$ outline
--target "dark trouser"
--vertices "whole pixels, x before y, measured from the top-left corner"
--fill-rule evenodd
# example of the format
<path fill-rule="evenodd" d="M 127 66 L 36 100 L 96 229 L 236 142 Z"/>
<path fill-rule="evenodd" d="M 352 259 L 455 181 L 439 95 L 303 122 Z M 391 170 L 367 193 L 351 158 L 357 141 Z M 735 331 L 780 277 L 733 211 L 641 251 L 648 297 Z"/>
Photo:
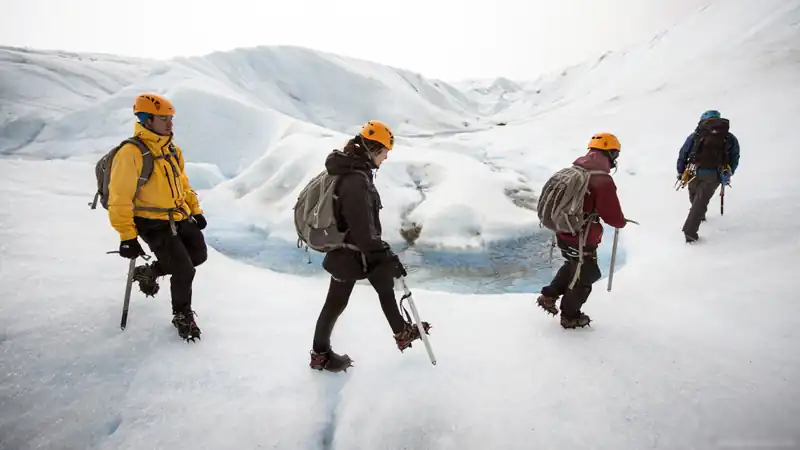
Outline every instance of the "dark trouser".
<path fill-rule="evenodd" d="M 324 352 L 330 349 L 330 339 L 335 323 L 346 307 L 355 284 L 356 280 L 340 281 L 331 277 L 327 298 L 318 318 L 313 343 L 313 351 L 318 352 Z M 404 330 L 405 323 L 397 305 L 394 292 L 394 279 L 390 271 L 379 268 L 367 278 L 378 295 L 382 310 L 394 334 Z"/>
<path fill-rule="evenodd" d="M 682 231 L 687 235 L 692 237 L 696 237 L 702 220 L 705 216 L 708 208 L 709 203 L 720 184 L 718 173 L 698 173 L 688 186 L 691 207 L 684 224 Z"/>
<path fill-rule="evenodd" d="M 173 313 L 181 312 L 186 313 L 191 312 L 192 296 L 192 285 L 195 273 L 195 267 L 200 265 L 207 260 L 207 249 L 203 234 L 194 221 L 186 220 L 176 222 L 178 236 L 173 236 L 168 221 L 164 220 L 138 218 L 134 219 L 138 234 L 156 256 L 157 261 L 153 263 L 153 268 L 158 275 L 171 275 L 170 284 Z"/>
<path fill-rule="evenodd" d="M 558 298 L 563 295 L 561 302 L 561 316 L 568 318 L 577 318 L 581 312 L 581 308 L 588 298 L 592 290 L 592 285 L 601 278 L 601 272 L 597 262 L 597 247 L 592 245 L 584 246 L 584 256 L 579 275 L 573 289 L 568 288 L 578 267 L 579 261 L 578 249 L 565 241 L 558 239 L 558 245 L 565 259 L 564 263 L 555 276 L 550 285 L 542 288 L 541 293 L 547 297 Z"/>

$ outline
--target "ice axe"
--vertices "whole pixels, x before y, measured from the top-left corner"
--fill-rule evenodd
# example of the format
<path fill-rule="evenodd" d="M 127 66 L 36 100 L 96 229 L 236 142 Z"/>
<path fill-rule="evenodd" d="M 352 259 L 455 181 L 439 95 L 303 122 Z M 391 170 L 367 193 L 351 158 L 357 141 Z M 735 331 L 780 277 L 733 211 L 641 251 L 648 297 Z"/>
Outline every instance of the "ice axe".
<path fill-rule="evenodd" d="M 619 229 L 615 228 L 611 258 L 610 265 L 608 282 L 607 291 L 610 292 L 612 288 L 613 277 L 617 250 L 619 233 Z M 631 223 L 639 225 L 639 223 L 633 220 L 625 219 L 626 223 Z"/>
<path fill-rule="evenodd" d="M 130 298 L 132 290 L 132 284 L 136 261 L 137 258 L 130 258 L 129 266 L 124 297 L 123 308 L 120 325 L 121 330 L 125 330 L 127 322 Z M 145 255 L 140 256 L 145 260 L 149 260 L 151 256 Z M 118 254 L 120 251 L 110 251 L 106 254 Z"/>
<path fill-rule="evenodd" d="M 721 173 L 721 179 L 720 202 L 720 214 L 724 216 L 724 199 L 726 186 L 730 186 L 730 180 L 729 169 Z"/>
<path fill-rule="evenodd" d="M 401 281 L 404 292 L 404 294 L 401 300 L 401 305 L 403 300 L 408 300 L 411 311 L 418 328 L 422 340 L 425 346 L 431 362 L 434 365 L 436 365 L 436 360 L 427 336 L 427 329 L 421 320 L 410 290 L 409 289 L 405 280 L 405 277 L 401 277 Z"/>
<path fill-rule="evenodd" d="M 731 186 L 728 184 L 722 184 L 720 192 L 720 214 L 724 216 L 724 204 L 725 192 L 726 186 Z"/>

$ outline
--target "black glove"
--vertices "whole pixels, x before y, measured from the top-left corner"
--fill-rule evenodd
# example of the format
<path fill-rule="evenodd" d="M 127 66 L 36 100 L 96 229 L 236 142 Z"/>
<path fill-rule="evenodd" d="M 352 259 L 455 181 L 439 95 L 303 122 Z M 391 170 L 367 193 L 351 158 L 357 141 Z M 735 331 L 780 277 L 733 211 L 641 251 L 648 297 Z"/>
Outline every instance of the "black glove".
<path fill-rule="evenodd" d="M 145 255 L 144 251 L 139 243 L 137 237 L 129 240 L 125 240 L 120 242 L 119 253 L 121 257 L 131 259 L 141 256 Z"/>
<path fill-rule="evenodd" d="M 392 254 L 388 260 L 388 264 L 390 264 L 392 268 L 391 272 L 394 278 L 406 277 L 407 275 L 406 269 L 404 267 L 399 258 L 396 254 Z"/>
<path fill-rule="evenodd" d="M 202 230 L 207 226 L 207 222 L 203 215 L 201 214 L 197 214 L 199 215 L 194 215 L 193 218 L 195 221 L 199 229 Z"/>
<path fill-rule="evenodd" d="M 677 179 L 679 180 L 682 179 L 683 175 L 682 173 L 678 173 L 677 175 Z"/>

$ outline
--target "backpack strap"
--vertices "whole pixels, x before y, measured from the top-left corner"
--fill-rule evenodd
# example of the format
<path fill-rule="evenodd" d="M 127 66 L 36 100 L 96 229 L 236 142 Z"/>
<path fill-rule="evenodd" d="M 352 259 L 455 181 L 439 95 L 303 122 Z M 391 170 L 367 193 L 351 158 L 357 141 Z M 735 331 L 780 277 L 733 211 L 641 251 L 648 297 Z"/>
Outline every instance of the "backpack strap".
<path fill-rule="evenodd" d="M 173 143 L 170 142 L 168 149 L 168 151 L 159 156 L 153 156 L 154 159 L 164 159 L 171 156 L 177 158 L 177 151 Z"/>
<path fill-rule="evenodd" d="M 694 159 L 701 143 L 702 139 L 696 131 L 692 133 L 692 146 L 687 154 L 685 163 L 691 163 Z"/>
<path fill-rule="evenodd" d="M 141 152 L 143 160 L 141 173 L 137 181 L 137 187 L 133 199 L 136 200 L 143 186 L 149 181 L 154 169 L 154 163 L 156 159 L 162 159 L 168 156 L 173 156 L 177 155 L 173 145 L 170 143 L 170 151 L 164 155 L 158 156 L 154 156 L 146 145 L 140 139 L 133 137 L 124 141 L 124 143 L 129 143 L 137 146 Z M 181 211 L 179 208 L 165 208 L 134 206 L 134 211 L 162 212 L 168 214 L 170 228 L 173 235 L 177 235 L 177 229 L 175 223 L 174 216 L 176 212 Z"/>
<path fill-rule="evenodd" d="M 136 137 L 132 137 L 123 141 L 120 148 L 127 144 L 135 145 L 140 150 L 142 157 L 142 169 L 139 177 L 137 180 L 137 187 L 134 196 L 134 200 L 137 198 L 143 185 L 149 180 L 154 168 L 154 158 L 150 150 L 146 145 L 146 144 Z"/>
<path fill-rule="evenodd" d="M 355 245 L 347 243 L 343 243 L 341 248 L 349 249 L 359 253 L 361 262 L 362 270 L 363 274 L 368 272 L 368 266 L 365 253 L 363 252 Z M 352 171 L 339 175 L 339 179 L 337 179 L 337 185 L 342 177 L 357 173 L 364 177 L 365 180 L 369 183 L 372 181 L 365 171 L 359 170 L 352 170 Z M 338 196 L 334 190 L 333 198 L 337 201 Z M 350 230 L 345 230 L 345 237 L 346 237 Z M 334 214 L 336 214 L 339 212 L 335 209 Z"/>
<path fill-rule="evenodd" d="M 591 229 L 591 222 L 595 220 L 598 216 L 596 212 L 593 212 L 588 216 L 585 228 L 579 236 L 578 245 L 578 263 L 572 279 L 569 285 L 569 289 L 573 289 L 578 279 L 584 260 L 584 249 L 586 242 L 588 239 L 588 235 Z"/>
<path fill-rule="evenodd" d="M 730 154 L 728 148 L 730 143 L 729 134 L 726 135 L 723 141 L 723 162 L 720 168 L 722 173 L 725 167 L 729 166 L 730 162 Z"/>
<path fill-rule="evenodd" d="M 596 204 L 592 206 L 592 211 L 587 215 L 582 227 L 581 231 L 578 235 L 578 264 L 572 279 L 569 285 L 569 289 L 573 289 L 578 279 L 584 260 L 584 248 L 588 238 L 591 228 L 591 224 L 600 217 L 596 211 Z M 607 172 L 602 170 L 587 170 L 588 174 L 586 183 L 587 183 L 586 193 L 589 193 L 588 185 L 592 175 L 611 175 Z"/>

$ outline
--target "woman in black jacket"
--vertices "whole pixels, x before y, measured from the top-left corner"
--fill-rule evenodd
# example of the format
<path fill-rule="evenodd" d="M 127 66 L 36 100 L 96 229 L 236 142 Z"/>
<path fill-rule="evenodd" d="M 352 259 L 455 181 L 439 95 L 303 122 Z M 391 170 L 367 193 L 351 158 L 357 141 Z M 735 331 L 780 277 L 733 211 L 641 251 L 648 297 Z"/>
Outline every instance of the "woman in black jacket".
<path fill-rule="evenodd" d="M 397 346 L 401 351 L 411 346 L 411 342 L 421 337 L 417 325 L 406 322 L 400 313 L 394 294 L 394 279 L 406 275 L 404 267 L 381 236 L 382 229 L 378 213 L 382 207 L 380 197 L 373 181 L 373 170 L 378 168 L 386 159 L 394 144 L 394 137 L 386 125 L 377 121 L 369 121 L 362 129 L 360 133 L 349 141 L 342 151 L 335 150 L 327 156 L 325 165 L 329 174 L 340 175 L 335 190 L 337 197 L 335 203 L 336 219 L 340 231 L 347 231 L 345 242 L 356 246 L 360 251 L 344 248 L 327 253 L 323 262 L 324 269 L 332 275 L 325 303 L 317 320 L 310 365 L 312 369 L 335 371 L 345 370 L 353 364 L 348 355 L 339 355 L 331 350 L 330 339 L 336 321 L 347 306 L 351 293 L 357 280 L 367 279 L 378 294 L 382 309 L 393 332 Z"/>

